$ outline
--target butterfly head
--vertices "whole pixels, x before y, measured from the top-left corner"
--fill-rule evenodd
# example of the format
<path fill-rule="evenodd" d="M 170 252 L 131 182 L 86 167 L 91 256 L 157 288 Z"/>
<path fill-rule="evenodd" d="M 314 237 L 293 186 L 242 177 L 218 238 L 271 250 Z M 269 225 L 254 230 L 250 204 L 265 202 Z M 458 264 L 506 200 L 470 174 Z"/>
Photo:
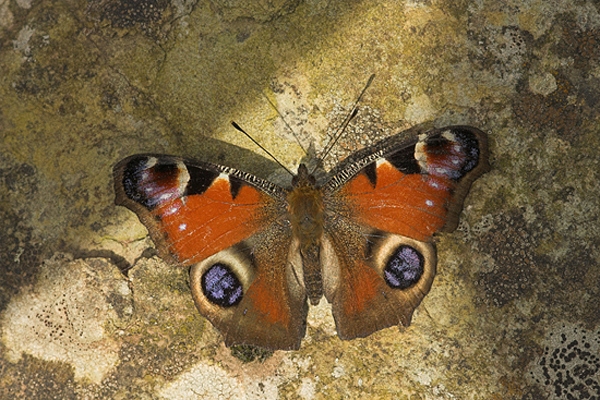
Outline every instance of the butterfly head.
<path fill-rule="evenodd" d="M 292 179 L 292 184 L 293 188 L 297 188 L 310 187 L 314 188 L 317 184 L 315 176 L 309 172 L 308 168 L 306 164 L 302 163 L 298 169 L 298 173 Z"/>

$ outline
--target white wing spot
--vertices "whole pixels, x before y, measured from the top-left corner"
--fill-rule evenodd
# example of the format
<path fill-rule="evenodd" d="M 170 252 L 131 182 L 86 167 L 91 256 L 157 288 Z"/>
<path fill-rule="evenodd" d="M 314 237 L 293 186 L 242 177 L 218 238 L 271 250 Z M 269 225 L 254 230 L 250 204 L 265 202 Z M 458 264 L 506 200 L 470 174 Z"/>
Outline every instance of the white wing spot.
<path fill-rule="evenodd" d="M 165 216 L 170 215 L 177 213 L 180 209 L 182 207 L 178 204 L 180 203 L 175 202 L 172 206 L 167 209 L 164 214 Z"/>
<path fill-rule="evenodd" d="M 150 169 L 154 167 L 157 163 L 158 162 L 158 158 L 154 157 L 148 157 L 148 158 L 145 165 L 145 169 Z"/>
<path fill-rule="evenodd" d="M 166 202 L 172 198 L 176 197 L 177 195 L 177 194 L 170 192 L 168 192 L 163 194 L 158 197 L 160 203 L 165 202 Z"/>
<path fill-rule="evenodd" d="M 433 201 L 429 200 L 426 200 L 425 203 L 427 206 L 432 207 L 434 205 Z"/>
<path fill-rule="evenodd" d="M 225 173 L 220 173 L 216 180 L 224 180 L 228 182 L 229 180 L 229 175 Z"/>
<path fill-rule="evenodd" d="M 457 142 L 456 136 L 451 132 L 453 131 L 448 130 L 444 132 L 443 131 L 442 137 L 443 137 L 449 141 L 453 142 Z"/>
<path fill-rule="evenodd" d="M 190 179 L 189 171 L 188 171 L 186 166 L 185 165 L 182 161 L 177 161 L 178 175 L 178 179 L 179 187 L 178 185 L 179 196 L 180 196 L 184 193 L 188 183 Z"/>
<path fill-rule="evenodd" d="M 414 158 L 418 163 L 422 171 L 427 171 L 427 155 L 425 149 L 425 141 L 427 137 L 426 135 L 420 135 L 419 140 L 415 146 Z"/>

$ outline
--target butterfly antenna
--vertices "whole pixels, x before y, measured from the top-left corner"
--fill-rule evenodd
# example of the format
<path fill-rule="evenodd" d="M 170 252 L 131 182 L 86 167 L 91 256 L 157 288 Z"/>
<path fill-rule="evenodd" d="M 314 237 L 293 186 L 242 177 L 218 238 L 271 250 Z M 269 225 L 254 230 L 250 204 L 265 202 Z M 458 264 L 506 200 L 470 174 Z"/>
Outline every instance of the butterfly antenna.
<path fill-rule="evenodd" d="M 242 133 L 261 149 L 270 157 L 281 167 L 289 173 L 290 175 L 294 176 L 296 175 L 285 166 L 272 154 L 263 146 L 259 143 L 250 135 L 238 125 L 235 121 L 231 121 L 232 126 L 237 130 Z"/>
<path fill-rule="evenodd" d="M 330 142 L 324 149 L 322 154 L 321 159 L 325 159 L 328 153 L 331 151 L 342 135 L 352 119 L 357 115 L 358 111 L 358 105 L 362 98 L 365 93 L 370 86 L 375 77 L 375 74 L 372 74 L 369 78 L 366 84 L 361 92 L 357 98 L 350 112 L 338 129 L 335 132 Z"/>
<path fill-rule="evenodd" d="M 304 147 L 300 140 L 298 135 L 293 129 L 285 118 L 284 116 L 266 94 L 262 93 L 266 100 L 277 113 L 289 131 L 292 133 L 301 149 L 303 150 L 305 154 L 308 154 L 308 150 Z"/>

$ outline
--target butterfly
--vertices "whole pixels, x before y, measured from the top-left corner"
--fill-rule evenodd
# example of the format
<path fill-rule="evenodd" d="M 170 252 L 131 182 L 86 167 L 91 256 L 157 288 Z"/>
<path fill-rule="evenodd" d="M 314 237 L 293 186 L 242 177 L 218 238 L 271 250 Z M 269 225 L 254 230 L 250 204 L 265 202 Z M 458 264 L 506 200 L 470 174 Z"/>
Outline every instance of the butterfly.
<path fill-rule="evenodd" d="M 115 203 L 133 210 L 148 230 L 162 258 L 190 269 L 191 292 L 197 308 L 221 333 L 227 346 L 244 344 L 275 350 L 298 349 L 305 334 L 308 304 L 317 305 L 323 295 L 331 305 L 338 336 L 346 340 L 367 336 L 381 329 L 397 325 L 409 326 L 414 311 L 431 288 L 437 264 L 433 235 L 442 231 L 452 231 L 456 228 L 465 198 L 474 180 L 489 170 L 487 135 L 478 129 L 467 126 L 451 126 L 427 131 L 417 128 L 395 135 L 351 155 L 328 173 L 301 163 L 288 188 L 231 167 L 165 155 L 141 154 L 125 158 L 114 167 Z"/>

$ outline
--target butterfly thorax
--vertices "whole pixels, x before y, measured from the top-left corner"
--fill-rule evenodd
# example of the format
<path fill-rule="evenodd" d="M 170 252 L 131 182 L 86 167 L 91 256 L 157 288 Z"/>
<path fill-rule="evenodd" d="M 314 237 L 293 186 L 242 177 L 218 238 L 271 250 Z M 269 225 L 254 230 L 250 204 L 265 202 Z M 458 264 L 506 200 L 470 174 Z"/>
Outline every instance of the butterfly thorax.
<path fill-rule="evenodd" d="M 324 216 L 324 208 L 322 192 L 316 183 L 315 177 L 309 173 L 305 165 L 301 164 L 298 170 L 298 174 L 292 180 L 293 189 L 287 194 L 288 210 L 294 239 L 299 242 L 299 248 L 302 260 L 305 286 L 312 304 L 317 304 L 322 296 L 322 282 L 320 260 L 321 239 L 323 234 Z"/>

